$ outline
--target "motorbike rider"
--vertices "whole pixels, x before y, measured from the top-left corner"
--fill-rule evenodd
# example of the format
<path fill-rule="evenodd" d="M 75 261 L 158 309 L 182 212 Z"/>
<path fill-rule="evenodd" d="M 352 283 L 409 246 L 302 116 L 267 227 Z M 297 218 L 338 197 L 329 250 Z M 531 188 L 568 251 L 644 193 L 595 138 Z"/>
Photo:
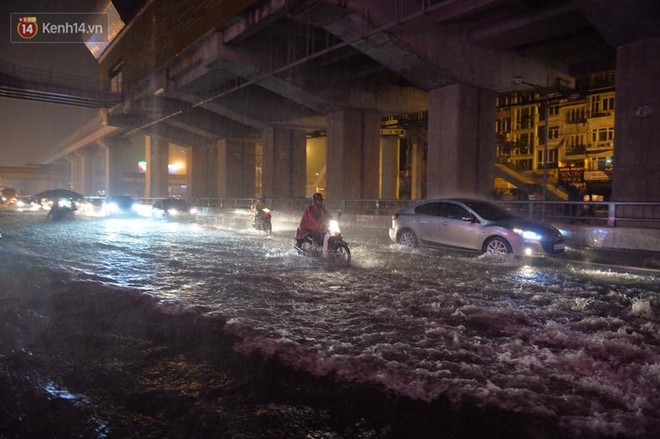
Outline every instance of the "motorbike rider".
<path fill-rule="evenodd" d="M 263 218 L 263 210 L 266 206 L 265 201 L 265 194 L 259 194 L 256 201 L 251 205 L 251 210 L 255 213 L 254 220 L 255 227 Z"/>
<path fill-rule="evenodd" d="M 316 243 L 323 242 L 323 248 L 322 252 L 323 256 L 327 256 L 328 252 L 328 241 L 331 236 L 328 232 L 328 223 L 331 217 L 330 213 L 323 207 L 323 196 L 320 192 L 313 193 L 312 203 L 305 209 L 296 233 L 296 247 L 300 250 L 302 242 L 307 236 L 311 236 Z"/>

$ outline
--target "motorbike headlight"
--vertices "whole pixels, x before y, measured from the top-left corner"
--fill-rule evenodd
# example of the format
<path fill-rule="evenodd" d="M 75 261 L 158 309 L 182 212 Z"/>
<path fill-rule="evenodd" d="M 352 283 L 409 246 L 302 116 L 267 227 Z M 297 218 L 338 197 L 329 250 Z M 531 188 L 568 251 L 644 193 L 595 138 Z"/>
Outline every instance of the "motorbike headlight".
<path fill-rule="evenodd" d="M 59 207 L 71 207 L 71 201 L 67 199 L 60 199 L 57 204 L 58 204 Z"/>
<path fill-rule="evenodd" d="M 330 220 L 329 222 L 328 229 L 329 233 L 334 234 L 339 234 L 340 232 L 339 225 L 337 220 Z"/>
<path fill-rule="evenodd" d="M 518 234 L 522 236 L 524 239 L 529 240 L 537 240 L 537 241 L 542 239 L 541 235 L 533 231 L 526 230 L 519 228 L 514 228 L 513 231 Z"/>

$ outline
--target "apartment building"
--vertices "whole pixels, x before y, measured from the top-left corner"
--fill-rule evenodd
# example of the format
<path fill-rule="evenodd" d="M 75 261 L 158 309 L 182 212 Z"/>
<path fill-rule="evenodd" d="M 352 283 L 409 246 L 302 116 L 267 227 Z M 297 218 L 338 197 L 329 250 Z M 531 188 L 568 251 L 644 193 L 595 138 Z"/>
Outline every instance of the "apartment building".
<path fill-rule="evenodd" d="M 542 188 L 544 176 L 548 186 L 558 190 L 552 192 L 567 200 L 571 193 L 581 191 L 590 192 L 604 198 L 609 196 L 614 158 L 615 83 L 614 70 L 576 78 L 574 92 L 568 93 L 563 89 L 543 88 L 512 92 L 498 96 L 495 128 L 496 132 L 496 158 L 498 165 L 508 168 L 508 175 L 496 177 L 495 190 L 503 194 L 515 193 L 523 198 Z"/>

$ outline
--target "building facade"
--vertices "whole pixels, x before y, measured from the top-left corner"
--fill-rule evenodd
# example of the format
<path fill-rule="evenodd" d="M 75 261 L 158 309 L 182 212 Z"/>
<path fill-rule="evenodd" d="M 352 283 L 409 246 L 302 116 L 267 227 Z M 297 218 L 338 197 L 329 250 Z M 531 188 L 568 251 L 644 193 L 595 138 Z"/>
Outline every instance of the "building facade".
<path fill-rule="evenodd" d="M 497 177 L 495 183 L 495 189 L 499 194 L 521 198 L 538 195 L 544 174 L 555 198 L 568 200 L 572 193 L 585 192 L 604 199 L 610 196 L 614 162 L 615 84 L 615 71 L 607 71 L 576 78 L 574 92 L 567 93 L 556 90 L 545 90 L 548 94 L 533 89 L 521 92 L 512 92 L 498 96 L 495 126 L 496 136 L 496 163 L 509 169 L 509 176 L 517 174 L 520 178 Z"/>

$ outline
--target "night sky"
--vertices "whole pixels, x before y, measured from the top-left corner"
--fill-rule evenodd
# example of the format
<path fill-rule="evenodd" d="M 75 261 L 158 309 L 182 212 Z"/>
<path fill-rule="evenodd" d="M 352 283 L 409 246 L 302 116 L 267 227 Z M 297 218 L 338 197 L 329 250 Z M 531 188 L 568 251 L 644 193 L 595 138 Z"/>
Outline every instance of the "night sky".
<path fill-rule="evenodd" d="M 0 97 L 0 166 L 20 166 L 33 163 L 40 163 L 40 151 L 45 151 L 97 114 L 98 110 L 81 108 Z M 3 0 L 0 4 L 0 60 L 30 68 L 80 76 L 98 77 L 98 64 L 84 44 L 60 43 L 38 44 L 30 43 L 12 44 L 10 38 L 10 13 L 15 12 L 89 12 L 94 10 L 97 2 L 93 0 Z"/>

